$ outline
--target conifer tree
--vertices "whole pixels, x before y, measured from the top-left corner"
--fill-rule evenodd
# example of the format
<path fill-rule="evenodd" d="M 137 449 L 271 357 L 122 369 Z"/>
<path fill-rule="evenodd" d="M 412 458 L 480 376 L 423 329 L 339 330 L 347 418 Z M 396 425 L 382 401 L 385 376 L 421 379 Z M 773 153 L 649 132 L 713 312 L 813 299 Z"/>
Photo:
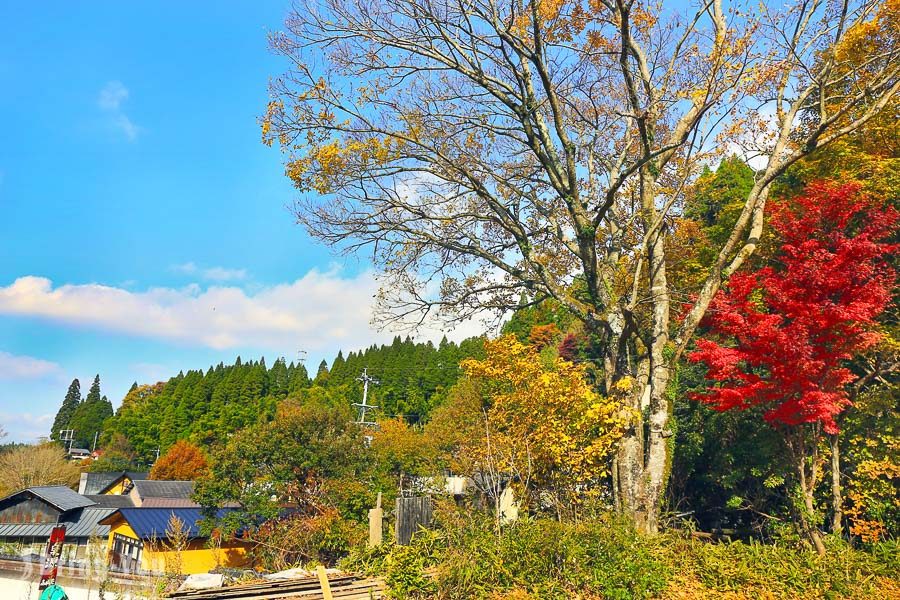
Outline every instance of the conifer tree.
<path fill-rule="evenodd" d="M 323 359 L 320 364 L 318 368 L 315 380 L 315 383 L 320 385 L 324 383 L 328 378 L 329 372 L 327 361 Z"/>
<path fill-rule="evenodd" d="M 64 429 L 68 429 L 73 416 L 75 412 L 82 400 L 81 396 L 79 379 L 75 378 L 71 383 L 61 406 L 55 418 L 51 431 L 51 440 L 59 440 L 60 431 Z"/>
<path fill-rule="evenodd" d="M 95 438 L 102 434 L 104 421 L 113 415 L 112 405 L 106 397 L 101 395 L 99 374 L 94 380 L 88 393 L 83 402 L 78 405 L 71 418 L 70 427 L 75 430 L 75 443 L 78 447 L 87 448 L 91 447 Z"/>

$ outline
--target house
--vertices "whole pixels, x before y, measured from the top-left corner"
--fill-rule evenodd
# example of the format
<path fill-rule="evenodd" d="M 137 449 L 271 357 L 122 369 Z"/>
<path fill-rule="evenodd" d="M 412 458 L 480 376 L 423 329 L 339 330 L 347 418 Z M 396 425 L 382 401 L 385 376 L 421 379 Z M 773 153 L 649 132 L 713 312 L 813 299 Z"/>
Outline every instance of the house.
<path fill-rule="evenodd" d="M 78 493 L 83 495 L 114 494 L 126 494 L 131 490 L 134 480 L 146 480 L 150 474 L 144 472 L 114 471 L 106 472 L 82 473 L 79 485 Z"/>
<path fill-rule="evenodd" d="M 43 486 L 23 489 L 0 500 L 0 553 L 15 557 L 39 556 L 43 553 L 52 529 L 59 524 L 66 525 L 66 535 L 61 558 L 65 561 L 81 561 L 87 558 L 88 544 L 91 539 L 107 539 L 109 534 L 109 527 L 98 522 L 120 508 L 79 494 L 64 486 Z"/>
<path fill-rule="evenodd" d="M 87 449 L 79 448 L 70 448 L 68 452 L 68 457 L 70 461 L 75 462 L 79 462 L 91 456 L 91 451 Z"/>
<path fill-rule="evenodd" d="M 182 574 L 206 573 L 218 567 L 244 567 L 249 565 L 248 551 L 252 545 L 237 536 L 222 539 L 218 544 L 211 543 L 209 537 L 203 534 L 200 526 L 203 516 L 200 508 L 160 508 L 136 507 L 119 509 L 103 519 L 102 524 L 109 527 L 108 542 L 110 565 L 115 569 L 128 572 L 163 572 L 178 570 Z M 178 550 L 173 528 L 173 524 L 184 533 L 184 546 Z M 223 516 L 229 509 L 219 509 L 217 517 Z"/>

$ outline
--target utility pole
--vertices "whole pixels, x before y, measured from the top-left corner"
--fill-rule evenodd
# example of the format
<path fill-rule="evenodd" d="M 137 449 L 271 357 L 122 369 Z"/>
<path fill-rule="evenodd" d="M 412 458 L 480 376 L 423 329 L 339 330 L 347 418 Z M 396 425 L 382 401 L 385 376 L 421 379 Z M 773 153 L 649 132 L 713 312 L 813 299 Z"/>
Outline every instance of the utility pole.
<path fill-rule="evenodd" d="M 377 409 L 377 406 L 369 405 L 367 403 L 367 396 L 369 383 L 378 384 L 378 380 L 367 375 L 367 368 L 364 368 L 362 375 L 356 379 L 364 383 L 362 403 L 353 403 L 353 406 L 358 407 L 360 411 L 357 423 L 361 425 L 370 426 L 374 426 L 376 422 L 367 420 L 367 412 L 370 410 Z"/>
<path fill-rule="evenodd" d="M 94 440 L 93 443 L 92 452 L 95 452 L 96 450 L 99 433 L 100 432 L 95 432 Z"/>

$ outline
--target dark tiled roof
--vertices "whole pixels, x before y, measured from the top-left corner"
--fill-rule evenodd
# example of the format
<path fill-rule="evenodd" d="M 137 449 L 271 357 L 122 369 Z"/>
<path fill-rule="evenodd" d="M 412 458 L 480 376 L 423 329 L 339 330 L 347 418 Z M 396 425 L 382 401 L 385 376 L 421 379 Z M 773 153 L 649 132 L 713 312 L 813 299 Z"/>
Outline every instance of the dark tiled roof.
<path fill-rule="evenodd" d="M 66 486 L 40 486 L 21 490 L 2 499 L 0 503 L 4 503 L 20 495 L 30 495 L 35 496 L 59 510 L 63 512 L 78 508 L 94 505 L 93 501 L 79 494 Z"/>
<path fill-rule="evenodd" d="M 193 481 L 167 481 L 145 480 L 134 480 L 135 490 L 142 500 L 149 498 L 168 498 L 189 499 L 193 491 L 194 484 Z"/>
<path fill-rule="evenodd" d="M 88 495 L 84 496 L 95 502 L 98 507 L 109 508 L 118 508 L 133 507 L 134 505 L 130 496 L 126 495 L 104 494 L 99 494 L 95 495 Z"/>
<path fill-rule="evenodd" d="M 200 508 L 123 508 L 110 515 L 104 520 L 104 524 L 109 525 L 118 514 L 124 519 L 140 539 L 167 539 L 166 531 L 169 527 L 169 521 L 173 515 L 181 521 L 189 539 L 202 537 L 200 531 L 200 523 L 204 516 Z M 215 518 L 220 518 L 233 509 L 219 509 Z"/>
<path fill-rule="evenodd" d="M 114 471 L 112 472 L 93 472 L 85 473 L 86 479 L 84 489 L 79 491 L 83 494 L 90 495 L 101 494 L 106 491 L 115 484 L 118 480 L 124 476 L 133 481 L 147 479 L 148 473 L 142 472 Z"/>
<path fill-rule="evenodd" d="M 66 538 L 107 537 L 110 529 L 108 525 L 100 525 L 100 521 L 115 512 L 116 508 L 88 507 L 74 510 L 62 517 L 59 522 L 66 525 Z M 42 538 L 48 537 L 56 524 L 52 523 L 2 523 L 0 527 L 0 537 L 7 538 L 37 537 Z"/>

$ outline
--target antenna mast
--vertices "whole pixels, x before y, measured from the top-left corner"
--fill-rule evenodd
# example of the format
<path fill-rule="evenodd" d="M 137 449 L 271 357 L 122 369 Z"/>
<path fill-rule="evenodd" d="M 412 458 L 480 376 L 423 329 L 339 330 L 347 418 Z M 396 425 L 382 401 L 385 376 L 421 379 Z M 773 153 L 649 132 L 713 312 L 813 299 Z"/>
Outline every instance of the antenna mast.
<path fill-rule="evenodd" d="M 74 440 L 75 429 L 65 429 L 59 431 L 60 440 L 64 445 L 68 444 L 67 450 L 67 454 L 71 454 L 71 451 Z"/>
<path fill-rule="evenodd" d="M 362 403 L 353 403 L 353 406 L 358 407 L 360 411 L 357 423 L 366 426 L 375 426 L 376 422 L 367 420 L 367 412 L 378 408 L 378 406 L 370 405 L 367 404 L 367 396 L 369 383 L 377 384 L 380 382 L 375 378 L 368 376 L 367 372 L 367 368 L 364 368 L 362 375 L 356 379 L 364 383 Z"/>

